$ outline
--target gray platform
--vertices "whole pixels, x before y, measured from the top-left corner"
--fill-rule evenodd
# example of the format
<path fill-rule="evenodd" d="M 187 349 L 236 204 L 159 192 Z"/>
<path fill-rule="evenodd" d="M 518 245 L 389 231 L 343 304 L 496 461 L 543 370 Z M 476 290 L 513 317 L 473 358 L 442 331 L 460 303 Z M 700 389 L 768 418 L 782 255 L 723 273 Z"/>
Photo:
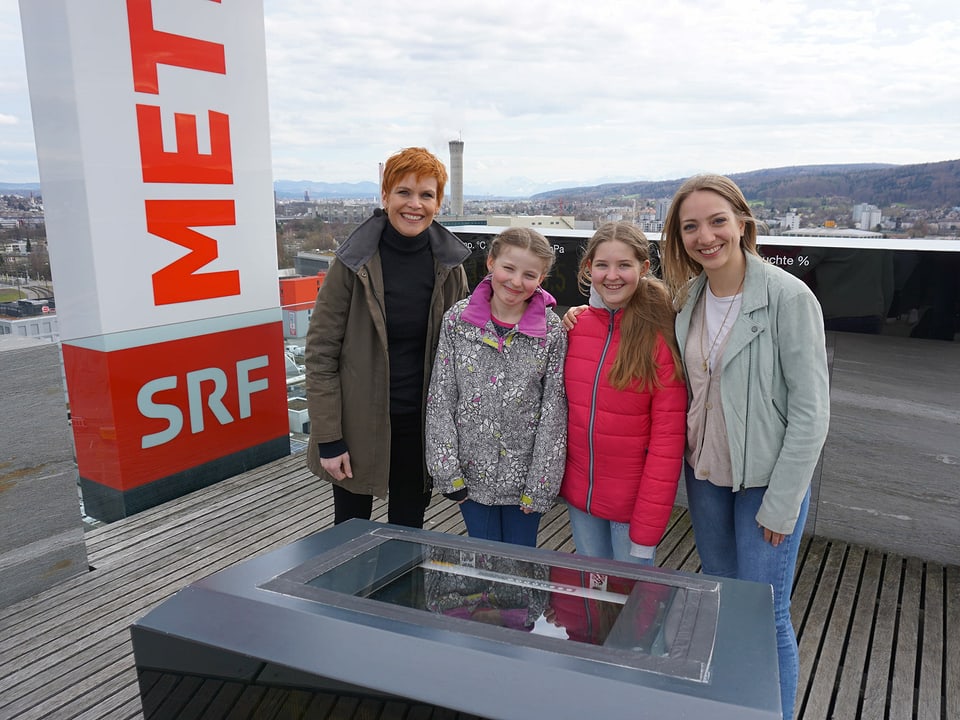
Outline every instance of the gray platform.
<path fill-rule="evenodd" d="M 634 718 L 640 706 L 652 717 L 682 716 L 738 719 L 781 718 L 772 599 L 768 585 L 646 568 L 581 556 L 353 520 L 221 572 L 185 588 L 133 625 L 131 632 L 138 671 L 149 678 L 141 687 L 146 716 L 177 719 L 211 679 L 269 691 L 337 692 L 372 699 L 421 703 L 489 718 L 574 717 Z M 203 712 L 204 719 L 235 717 L 218 709 Z M 168 689 L 158 706 L 157 671 Z"/>
<path fill-rule="evenodd" d="M 31 597 L 65 579 L 84 572 L 88 569 L 77 490 L 77 474 L 69 428 L 58 346 L 38 340 L 6 338 L 0 341 L 0 418 L 0 591 L 0 607 Z"/>
<path fill-rule="evenodd" d="M 831 387 L 831 425 L 823 456 L 816 510 L 808 529 L 812 534 L 949 564 L 960 563 L 960 381 L 960 343 L 844 333 L 829 333 L 833 348 Z"/>
<path fill-rule="evenodd" d="M 831 424 L 824 450 L 812 482 L 811 502 L 805 533 L 951 565 L 960 564 L 960 381 L 960 343 L 887 336 L 827 332 L 828 359 L 831 367 Z M 687 506 L 682 481 L 676 503 Z"/>

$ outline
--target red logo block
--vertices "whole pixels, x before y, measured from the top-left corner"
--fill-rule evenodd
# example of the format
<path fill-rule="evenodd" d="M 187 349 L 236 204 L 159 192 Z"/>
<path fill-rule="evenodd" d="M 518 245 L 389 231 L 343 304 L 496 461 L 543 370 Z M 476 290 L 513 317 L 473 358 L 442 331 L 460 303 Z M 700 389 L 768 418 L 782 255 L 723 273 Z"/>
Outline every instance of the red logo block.
<path fill-rule="evenodd" d="M 278 322 L 109 352 L 96 351 L 64 343 L 63 351 L 80 476 L 94 482 L 125 491 L 252 447 L 288 434 L 285 361 L 283 350 L 282 324 Z"/>

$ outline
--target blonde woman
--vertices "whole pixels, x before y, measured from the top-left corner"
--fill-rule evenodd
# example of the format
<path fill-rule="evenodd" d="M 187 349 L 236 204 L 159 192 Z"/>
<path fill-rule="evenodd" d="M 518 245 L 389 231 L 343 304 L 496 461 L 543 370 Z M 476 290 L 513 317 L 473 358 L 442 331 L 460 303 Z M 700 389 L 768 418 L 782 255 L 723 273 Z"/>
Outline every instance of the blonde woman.
<path fill-rule="evenodd" d="M 783 718 L 793 719 L 798 672 L 797 642 L 790 618 L 790 597 L 797 555 L 810 500 L 810 482 L 826 437 L 829 419 L 829 391 L 823 320 L 818 302 L 805 283 L 761 259 L 756 251 L 756 223 L 741 190 L 728 177 L 701 174 L 687 180 L 675 195 L 662 232 L 661 254 L 665 280 L 679 309 L 676 332 L 690 394 L 685 451 L 685 483 L 698 553 L 705 573 L 767 583 L 773 586 Z"/>

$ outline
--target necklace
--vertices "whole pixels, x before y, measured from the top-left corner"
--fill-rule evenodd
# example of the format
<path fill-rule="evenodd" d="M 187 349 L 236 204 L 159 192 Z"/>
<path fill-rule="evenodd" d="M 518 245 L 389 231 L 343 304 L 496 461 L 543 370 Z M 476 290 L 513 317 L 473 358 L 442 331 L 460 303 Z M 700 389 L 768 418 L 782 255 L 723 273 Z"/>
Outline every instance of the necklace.
<path fill-rule="evenodd" d="M 712 374 L 708 366 L 709 359 L 722 335 L 726 339 L 730 332 L 724 333 L 724 328 L 730 313 L 735 304 L 735 298 L 742 290 L 745 279 L 745 272 L 737 289 L 732 297 L 724 315 L 717 333 L 714 338 L 707 352 L 704 352 L 704 336 L 706 332 L 707 320 L 706 295 L 709 290 L 705 290 L 704 294 L 703 311 L 701 322 L 699 341 L 702 360 L 702 371 Z"/>

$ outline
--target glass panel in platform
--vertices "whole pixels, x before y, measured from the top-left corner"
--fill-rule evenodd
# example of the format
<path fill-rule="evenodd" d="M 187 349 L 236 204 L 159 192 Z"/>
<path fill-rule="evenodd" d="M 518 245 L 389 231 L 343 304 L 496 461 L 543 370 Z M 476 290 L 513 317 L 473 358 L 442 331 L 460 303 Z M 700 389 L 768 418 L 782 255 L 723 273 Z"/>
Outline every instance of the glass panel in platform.
<path fill-rule="evenodd" d="M 545 563 L 544 554 L 519 547 L 497 545 L 497 551 L 477 550 L 477 544 L 449 535 L 430 542 L 405 537 L 402 530 L 378 529 L 334 551 L 308 561 L 261 586 L 269 590 L 390 619 L 438 627 L 481 638 L 500 638 L 519 646 L 532 646 L 573 657 L 702 682 L 707 681 L 714 647 L 720 590 L 717 582 L 701 577 L 681 577 L 652 569 L 623 565 L 623 573 L 614 576 L 607 568 L 591 570 L 589 558 L 553 553 Z"/>

